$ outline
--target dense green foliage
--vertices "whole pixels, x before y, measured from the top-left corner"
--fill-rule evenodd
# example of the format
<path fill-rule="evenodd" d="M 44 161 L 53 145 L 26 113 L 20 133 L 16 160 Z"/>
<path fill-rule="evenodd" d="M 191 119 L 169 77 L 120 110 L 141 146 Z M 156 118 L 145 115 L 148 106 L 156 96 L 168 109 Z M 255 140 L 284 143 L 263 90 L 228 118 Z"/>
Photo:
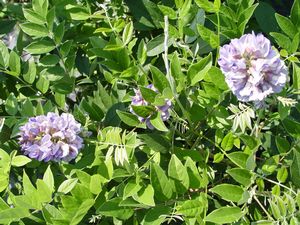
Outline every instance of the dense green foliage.
<path fill-rule="evenodd" d="M 300 224 L 300 107 L 299 101 L 300 81 L 299 47 L 300 37 L 300 0 L 295 0 L 289 16 L 279 15 L 269 3 L 252 0 L 113 0 L 109 1 L 79 0 L 34 0 L 30 3 L 6 3 L 2 0 L 1 4 L 0 83 L 0 224 L 43 224 L 64 225 L 87 224 L 115 225 L 202 224 Z M 285 89 L 279 94 L 270 96 L 266 101 L 266 108 L 257 109 L 250 103 L 240 103 L 228 88 L 223 75 L 217 64 L 220 46 L 251 31 L 264 33 L 278 49 L 289 70 L 289 81 Z M 17 141 L 19 127 L 31 117 L 44 114 L 48 112 L 69 112 L 87 129 L 93 134 L 85 140 L 85 146 L 76 159 L 70 162 L 40 162 L 23 155 Z M 162 99 L 172 99 L 172 110 L 170 119 L 164 123 L 158 114 L 150 118 L 155 130 L 148 129 L 128 110 L 135 89 L 140 88 L 143 96 L 153 106 L 136 108 L 135 113 L 142 116 L 152 114 L 154 106 L 160 106 Z M 142 88 L 151 83 L 155 85 L 159 93 Z"/>

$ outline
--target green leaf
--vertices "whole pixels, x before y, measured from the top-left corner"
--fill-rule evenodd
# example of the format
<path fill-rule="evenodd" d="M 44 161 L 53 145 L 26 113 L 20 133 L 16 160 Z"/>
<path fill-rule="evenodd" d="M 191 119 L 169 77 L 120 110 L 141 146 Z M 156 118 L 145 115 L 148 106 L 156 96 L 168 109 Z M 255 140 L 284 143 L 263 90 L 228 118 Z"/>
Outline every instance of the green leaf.
<path fill-rule="evenodd" d="M 101 184 L 103 179 L 102 179 L 101 175 L 97 174 L 95 174 L 91 176 L 89 188 L 92 193 L 96 195 L 97 195 L 101 192 L 102 188 L 102 185 Z"/>
<path fill-rule="evenodd" d="M 227 90 L 228 88 L 228 86 L 225 80 L 225 77 L 219 68 L 212 66 L 208 72 L 206 77 L 204 79 L 210 82 L 211 82 L 217 87 L 222 90 Z"/>
<path fill-rule="evenodd" d="M 189 184 L 190 188 L 199 188 L 201 185 L 201 178 L 198 170 L 196 166 L 194 161 L 189 157 L 188 156 L 185 163 L 185 167 L 188 173 L 190 185 Z"/>
<path fill-rule="evenodd" d="M 44 94 L 48 91 L 50 82 L 42 76 L 40 76 L 39 79 L 36 84 L 37 89 L 41 91 Z"/>
<path fill-rule="evenodd" d="M 300 22 L 300 2 L 299 0 L 295 0 L 292 7 L 291 12 L 291 19 L 293 23 L 297 26 L 299 26 Z"/>
<path fill-rule="evenodd" d="M 203 25 L 201 24 L 197 24 L 197 28 L 198 32 L 203 40 L 210 45 L 213 49 L 219 46 L 219 38 L 217 34 L 211 30 L 207 28 Z"/>
<path fill-rule="evenodd" d="M 57 192 L 60 192 L 66 194 L 70 192 L 76 185 L 78 181 L 78 179 L 76 178 L 72 178 L 67 180 L 66 180 L 62 183 L 61 184 L 58 189 Z"/>
<path fill-rule="evenodd" d="M 294 120 L 287 118 L 282 121 L 284 127 L 288 133 L 292 136 L 296 138 L 299 138 L 300 136 L 300 123 Z"/>
<path fill-rule="evenodd" d="M 141 223 L 141 225 L 161 225 L 164 221 L 167 215 L 170 213 L 171 209 L 167 206 L 156 206 L 148 211 L 143 219 Z"/>
<path fill-rule="evenodd" d="M 230 131 L 223 139 L 221 145 L 222 149 L 226 151 L 228 151 L 232 149 L 234 145 L 234 137 L 232 133 Z"/>
<path fill-rule="evenodd" d="M 168 178 L 165 174 L 163 169 L 157 164 L 153 163 L 151 163 L 150 171 L 150 175 L 151 183 L 154 189 L 155 193 L 155 198 L 159 200 L 167 200 L 171 198 L 173 194 L 172 187 L 172 185 Z"/>
<path fill-rule="evenodd" d="M 183 204 L 178 207 L 177 208 L 177 212 L 182 214 L 186 217 L 192 218 L 196 218 L 197 217 L 202 213 L 204 206 L 203 202 L 200 201 L 196 199 L 194 200 L 186 200 Z"/>
<path fill-rule="evenodd" d="M 145 118 L 149 117 L 152 113 L 153 115 L 154 109 L 155 111 L 154 107 L 150 106 L 142 106 L 144 105 L 139 106 L 131 105 L 132 108 L 135 113 L 139 116 Z"/>
<path fill-rule="evenodd" d="M 123 122 L 128 125 L 131 126 L 135 127 L 141 125 L 140 122 L 136 116 L 131 113 L 126 112 L 118 110 L 117 109 L 117 114 L 122 121 Z"/>
<path fill-rule="evenodd" d="M 157 130 L 165 132 L 169 131 L 167 127 L 165 125 L 161 117 L 161 113 L 160 111 L 151 116 L 150 121 L 150 122 Z"/>
<path fill-rule="evenodd" d="M 164 36 L 162 35 L 160 35 L 152 39 L 148 42 L 146 47 L 147 51 L 147 56 L 155 56 L 161 54 L 164 50 Z M 174 41 L 174 39 L 170 38 L 169 40 L 168 38 L 168 44 L 167 42 L 168 47 L 171 46 Z"/>
<path fill-rule="evenodd" d="M 22 116 L 26 116 L 28 117 L 35 116 L 35 109 L 32 103 L 29 99 L 27 99 L 22 103 L 20 112 Z"/>
<path fill-rule="evenodd" d="M 62 42 L 65 31 L 65 21 L 62 21 L 56 28 L 54 31 L 54 39 L 56 44 L 61 44 L 61 42 Z"/>
<path fill-rule="evenodd" d="M 135 198 L 138 202 L 139 202 L 146 205 L 151 206 L 155 206 L 154 197 L 154 190 L 153 188 L 150 184 L 145 187 L 144 187 L 139 191 L 137 195 L 139 197 Z"/>
<path fill-rule="evenodd" d="M 18 111 L 18 102 L 14 94 L 15 93 L 10 93 L 10 94 L 6 100 L 5 104 L 5 108 L 6 112 L 10 115 L 15 115 Z"/>
<path fill-rule="evenodd" d="M 240 208 L 238 207 L 222 207 L 220 208 L 215 210 L 208 215 L 205 219 L 205 221 L 220 224 L 232 223 L 239 220 L 243 215 L 243 214 Z"/>
<path fill-rule="evenodd" d="M 3 224 L 9 224 L 13 221 L 16 221 L 22 218 L 29 217 L 31 215 L 28 209 L 26 209 L 22 207 L 19 207 L 15 208 L 11 208 L 3 210 L 1 210 L 0 215 L 0 223 Z"/>
<path fill-rule="evenodd" d="M 36 183 L 37 189 L 37 194 L 36 194 L 38 197 L 38 201 L 41 203 L 50 203 L 52 200 L 52 192 L 46 183 L 42 180 L 38 179 Z"/>
<path fill-rule="evenodd" d="M 125 199 L 132 196 L 137 194 L 137 192 L 143 187 L 136 181 L 135 177 L 134 179 L 131 179 L 126 185 L 124 189 L 123 195 L 123 199 Z"/>
<path fill-rule="evenodd" d="M 291 180 L 296 187 L 300 188 L 300 155 L 299 148 L 293 150 L 293 159 L 292 164 L 290 168 L 290 170 Z"/>
<path fill-rule="evenodd" d="M 51 55 L 47 55 L 42 58 L 41 57 L 40 63 L 44 66 L 55 66 L 60 60 L 60 58 L 56 55 L 49 54 Z"/>
<path fill-rule="evenodd" d="M 23 72 L 23 77 L 26 82 L 30 84 L 32 84 L 34 82 L 36 75 L 36 66 L 34 61 L 31 61 L 27 62 L 24 73 Z"/>
<path fill-rule="evenodd" d="M 147 47 L 143 39 L 139 44 L 138 46 L 137 57 L 139 61 L 142 65 L 144 64 L 147 58 Z"/>
<path fill-rule="evenodd" d="M 214 153 L 214 158 L 213 162 L 216 163 L 220 163 L 224 158 L 224 154 L 220 152 L 219 152 L 215 154 Z"/>
<path fill-rule="evenodd" d="M 66 6 L 66 8 L 70 15 L 72 20 L 86 20 L 90 18 L 90 16 L 89 12 L 86 7 L 81 6 L 71 5 L 70 4 Z"/>
<path fill-rule="evenodd" d="M 31 159 L 27 157 L 22 155 L 18 155 L 18 156 L 13 157 L 12 162 L 11 161 L 12 166 L 19 167 L 21 167 L 27 164 L 32 161 Z"/>
<path fill-rule="evenodd" d="M 238 23 L 238 28 L 240 35 L 244 34 L 244 32 L 246 25 L 252 16 L 255 10 L 258 5 L 258 3 L 255 4 L 251 6 L 246 7 L 246 9 L 240 13 L 240 16 L 239 14 L 237 25 Z"/>
<path fill-rule="evenodd" d="M 10 53 L 9 61 L 9 65 L 11 72 L 12 72 L 16 75 L 14 76 L 19 76 L 21 71 L 21 67 L 20 58 L 18 54 L 16 52 L 12 51 Z"/>
<path fill-rule="evenodd" d="M 215 188 L 210 189 L 210 191 L 217 194 L 221 196 L 222 199 L 229 201 L 237 202 L 241 200 L 244 192 L 242 188 L 240 186 L 229 184 L 221 184 L 214 187 Z"/>
<path fill-rule="evenodd" d="M 42 54 L 50 52 L 54 49 L 55 49 L 55 46 L 53 42 L 46 40 L 40 40 L 33 42 L 26 47 L 25 50 L 31 54 Z"/>
<path fill-rule="evenodd" d="M 90 208 L 95 204 L 95 201 L 92 199 L 88 199 L 84 200 L 76 210 L 76 211 L 75 215 L 73 215 L 69 224 L 71 225 L 75 225 L 79 224 L 81 220 L 85 217 Z"/>
<path fill-rule="evenodd" d="M 37 13 L 30 9 L 23 8 L 23 12 L 24 16 L 29 22 L 41 25 L 44 25 L 46 22 L 45 18 L 41 16 Z"/>
<path fill-rule="evenodd" d="M 55 6 L 51 8 L 48 12 L 46 17 L 47 23 L 49 30 L 53 30 L 53 26 L 55 17 Z"/>
<path fill-rule="evenodd" d="M 177 18 L 176 12 L 171 8 L 167 6 L 163 5 L 158 5 L 158 7 L 163 14 L 167 16 L 168 16 L 169 19 L 174 20 Z"/>
<path fill-rule="evenodd" d="M 233 168 L 226 171 L 233 179 L 246 187 L 248 187 L 252 182 L 252 177 L 251 172 L 245 169 L 237 168 Z"/>
<path fill-rule="evenodd" d="M 23 174 L 23 187 L 25 195 L 30 196 L 34 196 L 36 194 L 36 190 L 35 188 L 32 184 L 28 176 L 25 171 L 24 169 Z"/>
<path fill-rule="evenodd" d="M 26 23 L 20 24 L 20 28 L 24 31 L 23 32 L 31 36 L 38 37 L 46 37 L 50 34 L 49 33 L 48 29 L 44 26 L 41 25 L 28 22 L 29 23 Z"/>
<path fill-rule="evenodd" d="M 166 77 L 158 68 L 151 65 L 150 64 L 150 69 L 152 76 L 153 80 L 153 84 L 155 88 L 157 88 L 160 93 L 163 93 L 164 89 L 169 88 L 170 88 L 170 85 L 168 79 Z"/>
<path fill-rule="evenodd" d="M 290 50 L 292 44 L 290 38 L 283 34 L 274 32 L 271 32 L 270 35 L 274 38 L 278 45 L 284 49 L 288 50 L 289 52 L 289 48 Z"/>
<path fill-rule="evenodd" d="M 5 68 L 9 66 L 9 55 L 10 57 L 7 46 L 4 44 L 2 40 L 0 40 L 0 65 L 4 68 Z"/>
<path fill-rule="evenodd" d="M 171 159 L 168 166 L 168 174 L 171 179 L 173 179 L 175 186 L 176 192 L 182 194 L 180 193 L 184 193 L 188 190 L 189 186 L 189 176 L 187 170 L 183 165 L 179 159 L 177 158 L 175 154 L 174 153 L 171 157 Z"/>
<path fill-rule="evenodd" d="M 97 213 L 98 213 L 105 216 L 111 217 L 115 217 L 122 220 L 126 220 L 131 217 L 134 211 L 132 209 L 124 207 L 119 206 L 120 202 L 121 202 L 122 198 L 115 198 L 105 202 L 97 209 Z"/>
<path fill-rule="evenodd" d="M 297 28 L 291 21 L 291 20 L 286 17 L 282 16 L 281 15 L 276 13 L 275 15 L 277 22 L 279 26 L 282 30 L 286 34 L 291 38 L 293 39 L 297 33 L 298 32 Z"/>
<path fill-rule="evenodd" d="M 141 86 L 140 85 L 139 89 L 141 92 L 142 96 L 146 101 L 150 103 L 154 103 L 155 101 L 155 99 L 158 94 L 158 93 L 149 88 Z"/>
<path fill-rule="evenodd" d="M 158 152 L 167 153 L 170 149 L 171 148 L 170 141 L 165 136 L 154 133 L 150 133 L 146 134 L 142 134 L 137 136 L 142 139 L 143 142 L 150 148 L 154 151 Z"/>
<path fill-rule="evenodd" d="M 61 94 L 57 92 L 55 92 L 54 97 L 55 101 L 59 107 L 64 108 L 65 106 L 66 101 L 65 96 L 64 94 Z"/>
<path fill-rule="evenodd" d="M 202 59 L 197 63 L 190 66 L 187 73 L 188 79 L 191 85 L 194 85 L 200 81 L 203 80 L 206 74 L 210 69 L 212 65 L 212 54 L 209 54 L 209 55 Z"/>
<path fill-rule="evenodd" d="M 242 168 L 246 168 L 246 163 L 249 156 L 248 154 L 241 152 L 235 152 L 228 154 L 228 157 L 230 160 L 231 161 L 238 166 Z"/>
<path fill-rule="evenodd" d="M 287 138 L 283 138 L 279 136 L 276 136 L 275 141 L 277 148 L 280 153 L 284 153 L 288 152 L 288 151 L 290 148 L 290 144 L 288 140 L 285 139 Z"/>
<path fill-rule="evenodd" d="M 288 177 L 288 171 L 286 167 L 282 167 L 278 170 L 276 178 L 277 178 L 277 179 L 280 183 L 284 183 Z"/>
<path fill-rule="evenodd" d="M 195 3 L 201 8 L 207 12 L 212 13 L 216 12 L 215 11 L 215 7 L 213 3 L 207 0 L 195 0 Z"/>
<path fill-rule="evenodd" d="M 124 45 L 128 44 L 132 38 L 134 29 L 133 24 L 131 21 L 130 23 L 126 24 L 126 26 L 124 28 L 122 35 L 122 40 Z"/>
<path fill-rule="evenodd" d="M 43 176 L 43 180 L 48 187 L 49 187 L 50 191 L 52 191 L 53 193 L 54 189 L 54 179 L 51 169 L 50 165 L 49 165 L 46 170 Z"/>

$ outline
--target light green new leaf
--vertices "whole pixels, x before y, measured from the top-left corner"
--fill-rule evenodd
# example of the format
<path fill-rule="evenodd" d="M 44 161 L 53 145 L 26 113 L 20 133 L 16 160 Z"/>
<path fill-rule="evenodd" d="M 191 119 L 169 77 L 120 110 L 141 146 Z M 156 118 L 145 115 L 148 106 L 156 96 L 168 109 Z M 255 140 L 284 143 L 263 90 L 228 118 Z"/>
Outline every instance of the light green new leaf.
<path fill-rule="evenodd" d="M 134 29 L 133 24 L 132 22 L 131 22 L 127 24 L 124 28 L 122 35 L 122 40 L 124 45 L 128 44 L 132 38 Z"/>
<path fill-rule="evenodd" d="M 137 196 L 139 197 L 135 198 L 137 201 L 143 204 L 151 206 L 155 206 L 154 197 L 154 190 L 153 188 L 150 184 L 148 185 L 147 186 L 142 188 L 139 192 Z"/>
<path fill-rule="evenodd" d="M 215 210 L 208 215 L 205 219 L 206 221 L 218 224 L 223 224 L 230 223 L 230 224 L 239 220 L 243 215 L 243 214 L 240 208 L 238 207 L 222 207 L 220 208 Z"/>
<path fill-rule="evenodd" d="M 21 167 L 27 164 L 32 161 L 31 159 L 27 157 L 22 155 L 17 155 L 19 156 L 14 156 L 11 162 L 12 166 L 19 167 Z"/>
<path fill-rule="evenodd" d="M 43 177 L 43 180 L 45 183 L 53 193 L 54 190 L 54 180 L 53 173 L 52 173 L 50 165 L 49 165 L 46 170 Z"/>
<path fill-rule="evenodd" d="M 57 192 L 61 192 L 65 194 L 69 193 L 76 185 L 78 181 L 78 179 L 76 178 L 72 178 L 67 180 L 66 180 L 62 183 L 61 184 L 58 189 Z"/>

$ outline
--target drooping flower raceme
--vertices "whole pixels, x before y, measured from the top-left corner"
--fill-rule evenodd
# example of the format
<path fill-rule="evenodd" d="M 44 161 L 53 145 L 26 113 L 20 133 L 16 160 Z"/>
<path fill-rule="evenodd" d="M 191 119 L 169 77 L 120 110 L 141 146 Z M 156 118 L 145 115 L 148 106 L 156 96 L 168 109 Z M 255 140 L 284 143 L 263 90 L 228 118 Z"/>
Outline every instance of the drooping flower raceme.
<path fill-rule="evenodd" d="M 258 103 L 264 100 L 269 94 L 278 93 L 283 89 L 288 78 L 287 76 L 288 72 L 287 68 L 277 52 L 272 47 L 270 41 L 261 34 L 256 35 L 253 33 L 244 35 L 239 39 L 234 39 L 228 44 L 220 48 L 220 56 L 218 63 L 222 71 L 225 75 L 225 79 L 229 87 L 239 100 L 244 102 L 253 101 Z"/>
<path fill-rule="evenodd" d="M 83 139 L 79 135 L 81 132 L 81 124 L 77 122 L 71 114 L 67 113 L 58 114 L 49 112 L 46 116 L 42 115 L 30 118 L 28 122 L 24 125 L 20 127 L 19 139 L 19 143 L 23 152 L 31 158 L 36 159 L 40 161 L 69 161 L 75 158 L 83 146 Z"/>
<path fill-rule="evenodd" d="M 170 114 L 169 109 L 170 109 L 172 104 L 171 101 L 172 100 L 166 99 L 165 102 L 165 104 L 161 106 L 155 106 L 155 109 L 159 112 L 161 113 L 161 119 L 164 121 L 168 120 L 170 116 Z M 145 106 L 150 105 L 142 96 L 141 91 L 138 89 L 134 89 L 135 93 L 135 96 L 132 97 L 132 101 L 131 105 L 136 106 Z M 151 115 L 146 118 L 140 116 L 136 114 L 132 108 L 131 106 L 129 111 L 135 115 L 137 115 L 140 122 L 145 122 L 148 128 L 150 129 L 154 129 L 154 127 L 151 123 L 150 121 Z M 156 92 L 158 92 L 158 90 L 153 86 L 155 85 L 151 84 L 146 87 Z"/>

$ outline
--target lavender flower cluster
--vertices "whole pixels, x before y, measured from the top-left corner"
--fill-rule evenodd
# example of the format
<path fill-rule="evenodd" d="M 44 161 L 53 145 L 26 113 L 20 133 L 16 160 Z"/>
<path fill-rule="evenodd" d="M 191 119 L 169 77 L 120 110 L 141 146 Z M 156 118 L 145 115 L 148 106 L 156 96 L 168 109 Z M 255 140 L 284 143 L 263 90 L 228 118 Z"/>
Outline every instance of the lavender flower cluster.
<path fill-rule="evenodd" d="M 161 106 L 155 106 L 155 109 L 161 113 L 161 119 L 164 121 L 168 120 L 170 116 L 169 109 L 170 109 L 172 104 L 170 100 L 166 98 L 165 103 L 165 104 Z M 134 88 L 135 96 L 132 97 L 132 101 L 131 105 L 138 106 L 145 106 L 150 105 L 142 96 L 140 90 Z M 132 108 L 131 106 L 130 108 L 130 112 L 133 114 L 138 116 L 139 121 L 143 123 L 145 122 L 148 128 L 150 129 L 154 129 L 154 126 L 152 125 L 150 120 L 151 116 L 151 115 L 146 118 L 142 117 L 137 115 Z M 156 92 L 158 92 L 158 90 L 153 86 L 155 85 L 151 84 L 146 87 Z"/>
<path fill-rule="evenodd" d="M 270 94 L 275 93 L 279 93 L 283 88 L 288 79 L 287 75 L 288 73 L 287 68 L 277 52 L 272 47 L 270 41 L 261 34 L 256 35 L 253 33 L 244 35 L 239 39 L 234 39 L 228 44 L 220 48 L 220 56 L 218 63 L 222 71 L 225 75 L 225 79 L 229 87 L 239 100 L 244 102 L 253 101 L 257 103 L 261 102 Z"/>
<path fill-rule="evenodd" d="M 51 160 L 56 161 L 69 161 L 75 158 L 83 146 L 83 139 L 79 135 L 81 132 L 81 124 L 77 122 L 74 118 L 72 114 L 66 113 L 58 114 L 49 112 L 46 116 L 44 115 L 33 117 L 30 118 L 28 122 L 24 125 L 20 127 L 19 139 L 19 143 L 23 152 L 31 158 L 46 162 Z"/>

